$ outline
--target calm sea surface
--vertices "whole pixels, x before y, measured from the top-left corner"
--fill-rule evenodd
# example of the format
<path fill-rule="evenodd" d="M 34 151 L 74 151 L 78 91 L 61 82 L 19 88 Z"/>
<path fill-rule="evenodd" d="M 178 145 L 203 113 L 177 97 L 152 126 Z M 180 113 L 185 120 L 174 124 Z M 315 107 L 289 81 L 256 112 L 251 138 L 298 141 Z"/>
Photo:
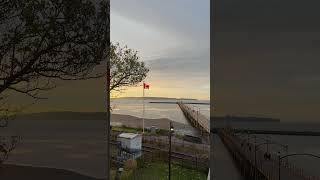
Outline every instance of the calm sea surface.
<path fill-rule="evenodd" d="M 188 124 L 188 122 L 177 104 L 171 104 L 149 103 L 152 102 L 176 102 L 176 100 L 145 100 L 144 102 L 145 106 L 145 110 L 144 117 L 150 119 L 167 118 L 180 123 L 187 124 Z M 138 117 L 142 117 L 143 115 L 143 100 L 139 99 L 116 99 L 111 101 L 113 112 L 113 113 L 118 114 L 123 114 L 130 115 Z M 195 109 L 196 110 L 198 110 L 209 119 L 210 113 L 210 106 L 208 105 L 196 105 L 190 104 L 189 106 Z M 209 101 L 189 100 L 185 100 L 185 102 L 194 102 L 209 103 Z"/>
<path fill-rule="evenodd" d="M 176 102 L 176 100 L 152 100 L 146 99 L 144 101 L 145 107 L 144 118 L 153 119 L 166 118 L 179 123 L 186 124 L 183 128 L 175 130 L 178 132 L 184 134 L 185 133 L 197 135 L 198 131 L 190 126 L 188 121 L 183 114 L 181 110 L 177 104 L 153 103 L 149 102 Z M 112 107 L 112 113 L 117 114 L 121 114 L 130 115 L 138 117 L 143 117 L 143 99 L 116 99 L 111 101 Z M 190 107 L 198 111 L 198 110 L 209 119 L 210 115 L 210 105 L 189 104 Z M 209 103 L 209 101 L 188 100 L 183 101 L 186 102 Z"/>

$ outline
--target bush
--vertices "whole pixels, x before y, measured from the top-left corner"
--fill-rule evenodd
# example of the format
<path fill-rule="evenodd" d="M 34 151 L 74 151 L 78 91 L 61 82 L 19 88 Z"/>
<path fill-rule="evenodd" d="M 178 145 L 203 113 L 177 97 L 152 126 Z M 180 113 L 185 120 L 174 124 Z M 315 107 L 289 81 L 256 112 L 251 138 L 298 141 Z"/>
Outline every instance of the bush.
<path fill-rule="evenodd" d="M 127 170 L 135 170 L 137 167 L 137 161 L 133 159 L 131 159 L 127 160 L 124 164 L 124 169 Z"/>

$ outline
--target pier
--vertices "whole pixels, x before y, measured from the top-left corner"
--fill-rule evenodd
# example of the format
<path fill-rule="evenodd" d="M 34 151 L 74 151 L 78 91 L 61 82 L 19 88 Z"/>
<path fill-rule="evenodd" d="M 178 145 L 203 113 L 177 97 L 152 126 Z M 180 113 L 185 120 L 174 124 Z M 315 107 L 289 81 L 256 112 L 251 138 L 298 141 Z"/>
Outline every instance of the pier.
<path fill-rule="evenodd" d="M 192 125 L 198 129 L 201 133 L 201 135 L 209 136 L 210 132 L 210 126 L 209 119 L 203 115 L 198 111 L 196 111 L 191 108 L 185 104 L 181 102 L 179 102 L 177 103 L 180 108 L 185 116 Z"/>
<path fill-rule="evenodd" d="M 241 171 L 241 175 L 247 179 L 258 180 L 319 180 L 319 177 L 314 177 L 308 176 L 304 173 L 302 169 L 297 168 L 285 160 L 280 161 L 280 155 L 266 152 L 257 147 L 260 146 L 249 141 L 244 138 L 239 136 L 231 129 L 221 129 L 217 132 L 226 148 L 227 148 L 239 170 Z"/>
<path fill-rule="evenodd" d="M 280 130 L 282 131 L 276 130 L 262 130 L 244 129 L 233 129 L 234 132 L 239 133 L 259 134 L 263 134 L 280 135 L 285 135 L 302 136 L 320 136 L 320 132 L 312 131 L 296 131 Z M 214 128 L 210 130 L 212 131 L 211 132 L 215 134 L 216 133 L 218 133 L 219 129 L 223 129 L 221 128 Z"/>
<path fill-rule="evenodd" d="M 172 101 L 168 102 L 158 101 L 150 101 L 152 102 L 148 102 L 151 103 L 166 104 L 178 104 L 179 102 Z M 183 102 L 183 104 L 191 104 L 206 105 L 210 105 L 210 103 L 198 102 Z"/>

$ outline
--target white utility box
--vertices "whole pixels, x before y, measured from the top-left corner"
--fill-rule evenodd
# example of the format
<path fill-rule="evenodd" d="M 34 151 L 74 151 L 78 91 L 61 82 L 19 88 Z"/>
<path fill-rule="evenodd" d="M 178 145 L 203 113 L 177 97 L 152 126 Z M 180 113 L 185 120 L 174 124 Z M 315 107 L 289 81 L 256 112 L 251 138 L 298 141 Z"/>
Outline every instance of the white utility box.
<path fill-rule="evenodd" d="M 137 152 L 141 151 L 142 147 L 142 136 L 141 134 L 129 133 L 122 133 L 118 135 L 117 140 L 118 141 L 121 143 L 121 148 L 122 148 L 130 152 Z"/>

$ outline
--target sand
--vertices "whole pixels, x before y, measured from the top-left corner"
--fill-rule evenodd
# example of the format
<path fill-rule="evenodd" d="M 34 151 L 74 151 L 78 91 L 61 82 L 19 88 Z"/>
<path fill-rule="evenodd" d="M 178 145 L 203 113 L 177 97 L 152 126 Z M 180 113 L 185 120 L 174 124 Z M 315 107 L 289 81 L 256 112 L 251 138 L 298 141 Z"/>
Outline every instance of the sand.
<path fill-rule="evenodd" d="M 111 122 L 112 124 L 115 123 L 115 124 L 120 123 L 128 127 L 141 128 L 142 128 L 143 121 L 142 118 L 140 118 L 128 115 L 112 114 L 111 118 Z M 157 128 L 164 129 L 169 129 L 170 125 L 170 121 L 172 121 L 173 125 L 180 128 L 185 128 L 190 126 L 188 125 L 176 122 L 166 118 L 162 118 L 160 119 L 146 119 L 144 120 L 145 124 L 145 128 L 146 127 L 156 126 Z"/>

